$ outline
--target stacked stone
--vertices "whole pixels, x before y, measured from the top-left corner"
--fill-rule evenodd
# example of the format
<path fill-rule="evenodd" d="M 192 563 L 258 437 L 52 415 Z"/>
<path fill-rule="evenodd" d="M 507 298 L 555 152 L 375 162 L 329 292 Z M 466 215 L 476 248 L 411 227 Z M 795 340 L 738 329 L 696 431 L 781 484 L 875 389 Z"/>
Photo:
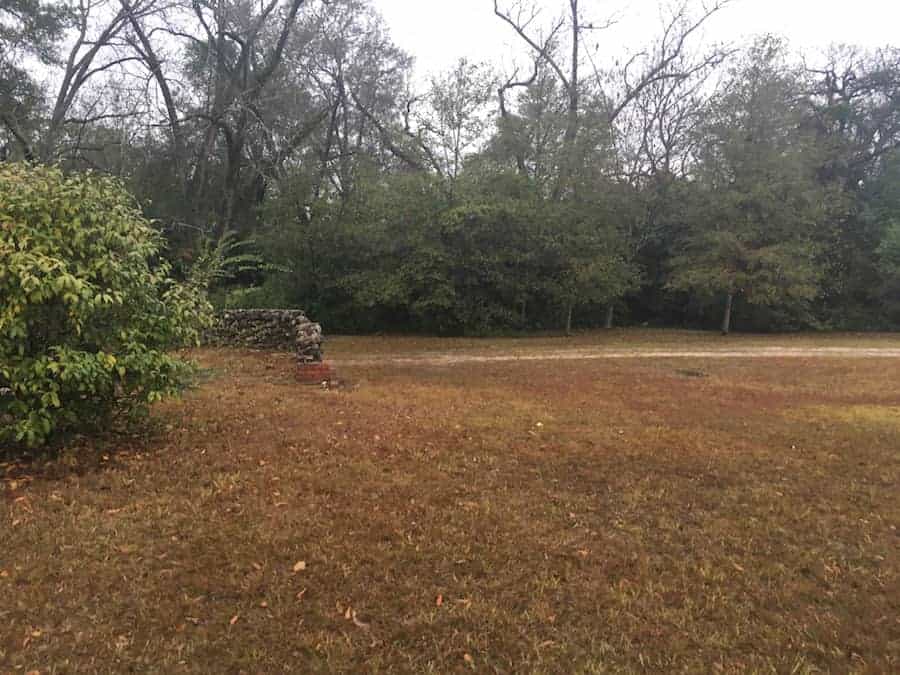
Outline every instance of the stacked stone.
<path fill-rule="evenodd" d="M 214 325 L 205 333 L 204 340 L 206 344 L 213 346 L 243 347 L 261 349 L 288 350 L 295 352 L 301 363 L 321 362 L 323 335 L 320 325 L 310 321 L 302 310 L 227 310 L 219 314 Z"/>
<path fill-rule="evenodd" d="M 295 338 L 295 351 L 301 363 L 321 362 L 323 360 L 322 347 L 324 339 L 320 324 L 311 322 L 301 312 L 301 316 L 295 318 L 293 323 Z"/>

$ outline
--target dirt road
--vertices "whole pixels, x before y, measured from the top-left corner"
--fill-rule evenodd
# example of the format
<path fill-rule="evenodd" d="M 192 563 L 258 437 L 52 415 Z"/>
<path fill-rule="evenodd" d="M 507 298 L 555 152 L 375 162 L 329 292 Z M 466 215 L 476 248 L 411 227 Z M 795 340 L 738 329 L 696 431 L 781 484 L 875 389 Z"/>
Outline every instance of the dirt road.
<path fill-rule="evenodd" d="M 778 346 L 712 349 L 665 349 L 577 348 L 526 350 L 503 354 L 495 354 L 455 352 L 451 353 L 428 352 L 406 355 L 385 355 L 374 358 L 366 356 L 334 359 L 337 365 L 356 366 L 371 366 L 380 364 L 438 366 L 465 363 L 492 363 L 526 361 L 560 360 L 571 361 L 581 360 L 650 359 L 654 358 L 667 359 L 679 358 L 702 359 L 755 359 L 778 358 L 812 359 L 823 358 L 900 359 L 900 348 L 836 347 L 789 347 Z"/>

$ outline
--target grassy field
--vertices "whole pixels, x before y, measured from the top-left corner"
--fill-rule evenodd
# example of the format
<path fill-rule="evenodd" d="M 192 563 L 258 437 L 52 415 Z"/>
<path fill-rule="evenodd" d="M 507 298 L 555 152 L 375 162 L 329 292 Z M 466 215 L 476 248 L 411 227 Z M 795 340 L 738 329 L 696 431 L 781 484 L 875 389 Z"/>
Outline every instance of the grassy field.
<path fill-rule="evenodd" d="M 0 672 L 416 672 L 900 672 L 900 359 L 871 357 L 552 359 L 554 353 L 575 348 L 866 347 L 900 348 L 898 335 L 720 339 L 704 335 L 645 331 L 558 338 L 475 341 L 402 338 L 337 338 L 328 345 L 347 386 L 334 390 L 297 386 L 288 355 L 218 350 L 195 354 L 206 369 L 203 383 L 184 399 L 157 407 L 151 429 L 140 437 L 77 440 L 54 457 L 0 459 Z M 439 354 L 527 354 L 549 358 L 517 362 L 468 361 L 446 366 L 376 359 Z"/>

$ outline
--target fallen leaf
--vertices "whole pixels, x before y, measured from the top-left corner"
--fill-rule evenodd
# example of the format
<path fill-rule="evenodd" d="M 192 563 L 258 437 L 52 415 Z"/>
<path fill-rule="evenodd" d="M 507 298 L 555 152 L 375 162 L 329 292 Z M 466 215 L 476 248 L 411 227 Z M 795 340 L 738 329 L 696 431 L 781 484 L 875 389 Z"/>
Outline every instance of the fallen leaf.
<path fill-rule="evenodd" d="M 306 562 L 301 560 L 296 563 L 293 567 L 293 571 L 296 573 L 302 571 L 306 569 Z"/>
<path fill-rule="evenodd" d="M 352 609 L 348 606 L 344 614 L 344 618 L 348 620 L 352 620 Z"/>
<path fill-rule="evenodd" d="M 258 571 L 263 569 L 261 564 L 257 562 L 253 562 L 252 565 L 253 568 Z"/>
<path fill-rule="evenodd" d="M 296 598 L 298 601 L 302 600 L 302 599 L 308 589 L 304 588 L 296 594 Z"/>
<path fill-rule="evenodd" d="M 262 608 L 266 608 L 268 607 L 268 603 L 266 601 L 262 601 L 259 606 Z"/>
<path fill-rule="evenodd" d="M 233 626 L 234 625 L 237 623 L 239 619 L 239 615 L 235 615 L 230 619 L 229 624 Z"/>
<path fill-rule="evenodd" d="M 361 620 L 357 616 L 357 614 L 354 610 L 351 615 L 352 621 L 357 627 L 368 630 L 370 628 L 370 624 Z"/>
<path fill-rule="evenodd" d="M 466 653 L 463 655 L 463 659 L 468 663 L 471 664 L 475 663 L 473 658 L 470 654 Z"/>
<path fill-rule="evenodd" d="M 443 597 L 440 593 L 436 599 L 436 605 L 439 607 L 443 605 Z"/>

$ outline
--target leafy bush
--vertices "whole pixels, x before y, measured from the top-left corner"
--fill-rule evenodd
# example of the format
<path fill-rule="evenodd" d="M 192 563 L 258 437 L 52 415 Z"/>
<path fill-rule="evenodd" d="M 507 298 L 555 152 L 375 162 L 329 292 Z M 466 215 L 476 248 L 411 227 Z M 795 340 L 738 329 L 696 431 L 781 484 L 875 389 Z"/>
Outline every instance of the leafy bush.
<path fill-rule="evenodd" d="M 293 300 L 289 296 L 284 280 L 278 276 L 267 278 L 263 285 L 250 287 L 236 287 L 220 290 L 211 294 L 214 306 L 221 309 L 292 309 Z"/>
<path fill-rule="evenodd" d="M 167 351 L 196 341 L 210 317 L 210 307 L 200 282 L 176 283 L 170 278 L 168 265 L 157 258 L 163 241 L 145 219 L 119 181 L 93 174 L 64 175 L 56 168 L 0 163 L 0 422 L 0 443 L 43 444 L 54 434 L 109 423 L 114 416 L 143 412 L 149 404 L 182 390 L 193 371 L 190 365 Z"/>

